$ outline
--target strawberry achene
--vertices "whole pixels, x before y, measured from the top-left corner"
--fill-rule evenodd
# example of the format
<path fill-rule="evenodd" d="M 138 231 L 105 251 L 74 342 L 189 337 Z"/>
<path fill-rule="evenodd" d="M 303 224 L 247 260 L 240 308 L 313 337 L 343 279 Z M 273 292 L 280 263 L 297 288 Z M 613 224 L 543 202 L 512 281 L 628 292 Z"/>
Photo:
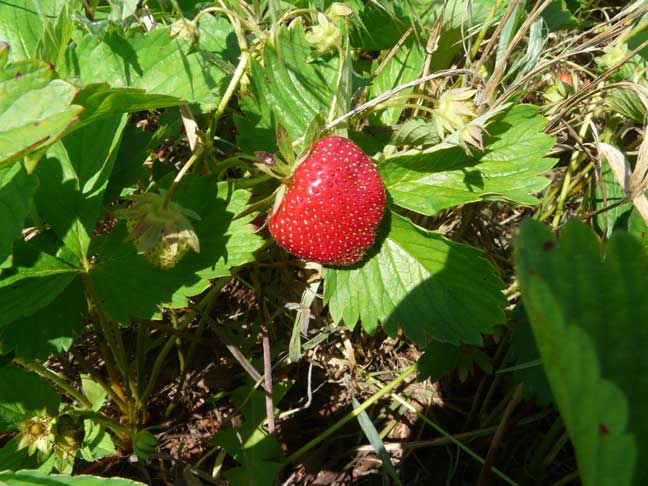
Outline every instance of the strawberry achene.
<path fill-rule="evenodd" d="M 307 260 L 335 266 L 351 265 L 359 261 L 374 242 L 377 228 L 384 213 L 386 201 L 384 186 L 375 166 L 359 147 L 349 140 L 338 136 L 327 136 L 317 142 L 306 160 L 298 166 L 290 180 L 284 198 L 269 220 L 269 230 L 276 241 L 290 253 Z"/>

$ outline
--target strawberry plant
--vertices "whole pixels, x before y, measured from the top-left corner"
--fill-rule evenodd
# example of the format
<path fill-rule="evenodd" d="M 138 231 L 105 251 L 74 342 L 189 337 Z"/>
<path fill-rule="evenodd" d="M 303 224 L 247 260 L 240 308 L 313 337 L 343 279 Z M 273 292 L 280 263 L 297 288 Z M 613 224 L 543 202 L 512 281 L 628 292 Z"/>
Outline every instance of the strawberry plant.
<path fill-rule="evenodd" d="M 646 359 L 648 310 L 642 297 L 648 273 L 648 144 L 645 129 L 648 49 L 645 2 L 597 2 L 585 0 L 491 1 L 319 1 L 13 0 L 0 7 L 0 485 L 54 485 L 224 484 L 239 485 L 454 484 L 641 485 L 646 483 Z"/>

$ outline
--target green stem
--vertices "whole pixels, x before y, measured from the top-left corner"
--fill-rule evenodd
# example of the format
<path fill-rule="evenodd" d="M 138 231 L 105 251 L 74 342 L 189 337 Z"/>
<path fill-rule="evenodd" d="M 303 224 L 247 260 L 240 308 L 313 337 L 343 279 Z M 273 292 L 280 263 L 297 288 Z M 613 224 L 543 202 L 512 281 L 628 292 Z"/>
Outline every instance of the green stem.
<path fill-rule="evenodd" d="M 285 459 L 281 465 L 284 466 L 288 465 L 319 444 L 349 422 L 357 418 L 357 416 L 368 408 L 379 399 L 391 392 L 408 377 L 416 371 L 416 365 L 412 365 L 407 368 L 395 379 L 377 392 L 359 406 L 350 412 L 337 422 L 321 434 L 303 446 Z"/>
<path fill-rule="evenodd" d="M 34 372 L 40 376 L 50 381 L 64 391 L 66 395 L 80 403 L 85 408 L 91 409 L 92 405 L 88 399 L 79 391 L 72 386 L 61 376 L 45 367 L 41 364 L 36 362 L 26 362 L 16 358 L 14 361 L 21 366 Z"/>
<path fill-rule="evenodd" d="M 564 177 L 562 187 L 558 199 L 555 213 L 552 221 L 552 225 L 555 229 L 560 221 L 564 204 L 567 198 L 572 177 L 578 168 L 581 152 L 575 151 L 572 155 L 571 159 Z M 593 116 L 592 111 L 589 111 L 586 116 L 578 132 L 579 139 L 583 139 L 589 128 L 589 123 Z"/>
<path fill-rule="evenodd" d="M 227 106 L 246 70 L 250 59 L 250 55 L 245 46 L 241 46 L 242 50 L 238 65 L 217 108 L 214 113 L 210 126 L 214 127 L 224 112 Z"/>
<path fill-rule="evenodd" d="M 175 191 L 184 175 L 188 172 L 204 151 L 204 145 L 200 144 L 196 149 L 189 159 L 184 165 L 178 173 L 174 179 L 168 191 L 166 192 L 162 207 L 165 209 L 167 208 Z"/>

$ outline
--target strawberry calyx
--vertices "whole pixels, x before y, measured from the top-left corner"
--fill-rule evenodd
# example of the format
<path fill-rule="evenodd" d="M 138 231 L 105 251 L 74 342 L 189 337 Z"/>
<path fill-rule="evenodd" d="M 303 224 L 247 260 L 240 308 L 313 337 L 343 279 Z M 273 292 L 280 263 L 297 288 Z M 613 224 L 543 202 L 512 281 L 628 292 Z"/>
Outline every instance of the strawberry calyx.
<path fill-rule="evenodd" d="M 131 207 L 114 211 L 114 216 L 125 220 L 129 235 L 126 240 L 134 243 L 139 254 L 145 256 L 151 263 L 161 268 L 171 268 L 190 250 L 200 252 L 199 240 L 189 219 L 201 220 L 199 215 L 192 211 L 174 202 L 165 202 L 165 191 L 160 194 L 150 192 L 127 196 L 126 199 L 132 202 Z"/>

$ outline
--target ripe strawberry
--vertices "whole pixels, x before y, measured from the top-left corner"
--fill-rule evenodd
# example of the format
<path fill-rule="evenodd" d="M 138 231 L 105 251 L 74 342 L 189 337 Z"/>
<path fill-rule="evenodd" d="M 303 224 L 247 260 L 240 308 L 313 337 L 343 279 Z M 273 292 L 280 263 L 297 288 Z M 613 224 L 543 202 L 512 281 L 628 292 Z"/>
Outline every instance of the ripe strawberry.
<path fill-rule="evenodd" d="M 374 242 L 377 228 L 385 209 L 385 191 L 377 169 L 361 149 L 348 139 L 336 136 L 323 137 L 316 143 L 307 159 L 297 167 L 289 183 L 284 197 L 269 219 L 269 230 L 277 242 L 288 251 L 304 259 L 337 266 L 351 265 L 359 261 Z"/>

